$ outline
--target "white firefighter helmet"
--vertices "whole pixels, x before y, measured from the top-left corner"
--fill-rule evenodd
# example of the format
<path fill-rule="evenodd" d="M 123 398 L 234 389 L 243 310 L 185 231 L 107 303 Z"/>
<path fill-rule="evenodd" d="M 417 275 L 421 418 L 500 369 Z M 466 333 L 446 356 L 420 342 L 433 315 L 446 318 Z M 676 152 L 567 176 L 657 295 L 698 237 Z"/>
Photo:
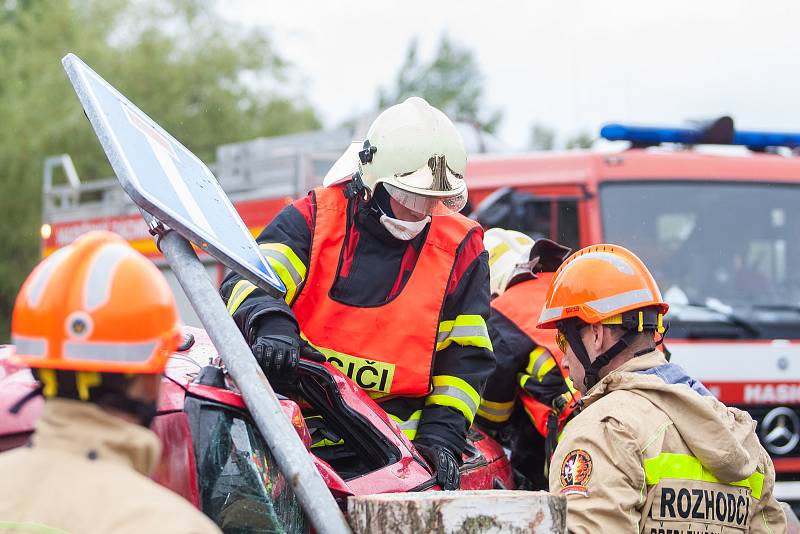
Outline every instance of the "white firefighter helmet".
<path fill-rule="evenodd" d="M 467 201 L 467 190 L 464 178 L 466 164 L 466 153 L 462 137 L 454 125 L 446 115 L 419 97 L 410 97 L 402 103 L 390 107 L 381 113 L 370 126 L 365 140 L 354 158 L 361 182 L 370 195 L 381 182 L 393 199 L 412 211 L 427 215 L 447 215 L 460 211 Z M 326 177 L 325 185 L 332 185 L 341 181 L 351 167 L 341 160 L 352 161 L 352 145 Z"/>
<path fill-rule="evenodd" d="M 493 296 L 500 295 L 504 292 L 512 276 L 517 273 L 517 267 L 521 264 L 526 264 L 530 259 L 530 253 L 535 241 L 527 235 L 517 231 L 498 228 L 491 228 L 484 233 L 484 246 L 489 255 L 490 279 L 490 289 Z"/>

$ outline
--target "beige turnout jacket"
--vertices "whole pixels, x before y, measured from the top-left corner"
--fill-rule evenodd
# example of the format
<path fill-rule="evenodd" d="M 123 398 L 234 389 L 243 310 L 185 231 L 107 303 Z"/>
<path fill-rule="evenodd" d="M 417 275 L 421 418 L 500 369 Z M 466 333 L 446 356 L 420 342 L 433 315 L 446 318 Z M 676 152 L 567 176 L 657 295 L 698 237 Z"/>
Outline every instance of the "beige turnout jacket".
<path fill-rule="evenodd" d="M 213 522 L 181 497 L 147 478 L 158 462 L 161 448 L 159 438 L 149 430 L 111 415 L 90 403 L 56 399 L 47 401 L 34 433 L 32 445 L 0 454 L 0 532 L 48 534 L 75 533 L 219 533 Z"/>
<path fill-rule="evenodd" d="M 549 484 L 551 492 L 565 495 L 568 500 L 568 528 L 571 533 L 723 534 L 744 533 L 782 533 L 786 531 L 786 518 L 772 494 L 775 476 L 772 462 L 755 435 L 755 423 L 747 413 L 724 405 L 708 394 L 704 387 L 687 377 L 680 367 L 667 363 L 662 354 L 655 351 L 631 360 L 601 380 L 584 399 L 584 409 L 567 427 L 552 459 Z"/>

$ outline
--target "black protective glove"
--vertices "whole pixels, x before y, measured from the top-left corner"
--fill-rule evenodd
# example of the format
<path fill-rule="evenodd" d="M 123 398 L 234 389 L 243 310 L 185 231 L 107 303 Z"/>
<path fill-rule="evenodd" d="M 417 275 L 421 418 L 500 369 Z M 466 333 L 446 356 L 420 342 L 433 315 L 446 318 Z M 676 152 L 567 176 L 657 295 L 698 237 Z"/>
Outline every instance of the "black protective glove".
<path fill-rule="evenodd" d="M 272 312 L 259 317 L 255 326 L 248 337 L 252 351 L 258 363 L 268 378 L 283 381 L 293 381 L 295 376 L 299 361 L 301 356 L 316 362 L 320 363 L 325 361 L 325 357 L 308 344 L 305 340 L 300 339 L 298 326 L 294 318 L 283 313 Z"/>
<path fill-rule="evenodd" d="M 283 335 L 264 335 L 257 337 L 251 347 L 254 356 L 267 377 L 282 380 L 287 380 L 294 377 L 299 361 L 299 341 L 295 337 Z"/>
<path fill-rule="evenodd" d="M 251 347 L 254 356 L 267 377 L 282 381 L 290 381 L 294 379 L 301 355 L 305 358 L 320 363 L 325 362 L 325 357 L 303 340 L 299 340 L 293 336 L 279 335 L 262 335 L 257 337 Z"/>
<path fill-rule="evenodd" d="M 447 447 L 442 445 L 421 440 L 414 440 L 415 447 L 435 471 L 436 483 L 444 490 L 456 490 L 460 488 L 460 481 L 459 464 L 454 453 Z"/>

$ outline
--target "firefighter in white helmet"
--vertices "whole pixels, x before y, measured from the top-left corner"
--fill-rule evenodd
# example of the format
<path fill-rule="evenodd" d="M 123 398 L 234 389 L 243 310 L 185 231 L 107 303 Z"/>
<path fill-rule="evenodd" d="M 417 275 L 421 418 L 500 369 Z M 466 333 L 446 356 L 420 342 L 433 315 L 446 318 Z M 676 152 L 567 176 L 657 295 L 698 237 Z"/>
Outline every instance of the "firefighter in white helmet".
<path fill-rule="evenodd" d="M 487 325 L 497 361 L 497 368 L 487 382 L 477 420 L 482 427 L 491 431 L 512 452 L 511 460 L 520 488 L 541 490 L 547 488 L 546 468 L 555 445 L 558 432 L 577 404 L 577 396 L 560 365 L 561 354 L 556 347 L 554 336 L 535 328 L 553 273 L 571 250 L 547 239 L 534 240 L 527 235 L 513 230 L 493 228 L 486 231 L 484 241 L 489 257 L 492 297 L 492 313 Z"/>
<path fill-rule="evenodd" d="M 490 277 L 490 289 L 492 298 L 502 295 L 506 289 L 522 279 L 527 279 L 531 273 L 530 262 L 531 251 L 535 243 L 534 239 L 524 233 L 514 230 L 508 230 L 500 228 L 491 228 L 485 231 L 484 240 L 484 245 L 489 255 Z M 564 254 L 568 253 L 570 249 L 564 249 Z"/>
<path fill-rule="evenodd" d="M 439 484 L 447 490 L 459 487 L 458 470 L 468 431 L 480 404 L 480 392 L 495 365 L 485 321 L 489 313 L 489 270 L 480 226 L 457 213 L 467 201 L 465 146 L 455 126 L 443 113 L 420 98 L 413 97 L 380 113 L 369 129 L 365 140 L 345 153 L 321 186 L 283 210 L 262 232 L 256 241 L 287 287 L 285 300 L 276 300 L 237 275 L 231 273 L 220 288 L 230 311 L 270 379 L 291 379 L 303 344 L 308 342 L 374 398 L 394 418 L 433 467 Z M 346 444 L 315 449 L 324 457 L 350 454 Z M 325 428 L 326 444 L 339 441 Z"/>

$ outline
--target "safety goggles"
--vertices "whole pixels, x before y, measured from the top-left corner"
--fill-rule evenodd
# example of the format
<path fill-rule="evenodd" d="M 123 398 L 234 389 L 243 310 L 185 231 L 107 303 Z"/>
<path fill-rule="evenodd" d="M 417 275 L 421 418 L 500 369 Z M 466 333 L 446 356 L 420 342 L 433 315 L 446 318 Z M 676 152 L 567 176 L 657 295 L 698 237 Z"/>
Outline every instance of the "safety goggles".
<path fill-rule="evenodd" d="M 567 339 L 565 335 L 561 331 L 557 331 L 556 336 L 556 343 L 558 347 L 562 353 L 566 354 L 569 344 Z"/>
<path fill-rule="evenodd" d="M 406 208 L 424 216 L 429 215 L 433 216 L 448 215 L 459 212 L 466 205 L 467 197 L 466 187 L 460 192 L 452 196 L 431 196 L 405 190 L 392 184 L 387 182 L 383 182 L 384 187 L 390 196 L 397 202 Z"/>
<path fill-rule="evenodd" d="M 558 329 L 556 335 L 556 343 L 559 348 L 565 355 L 569 346 L 569 342 L 565 333 L 564 333 L 566 329 L 570 327 L 566 322 L 559 322 Z M 579 332 L 588 326 L 588 324 L 581 321 L 575 321 L 571 324 L 576 328 L 576 332 Z"/>
<path fill-rule="evenodd" d="M 633 330 L 641 332 L 645 329 L 654 330 L 659 333 L 663 333 L 666 329 L 663 325 L 663 315 L 653 310 L 634 310 L 636 311 L 619 314 L 601 321 L 601 324 L 612 326 L 621 326 L 628 330 Z M 569 343 L 565 334 L 559 329 L 556 335 L 556 344 L 561 351 L 566 354 Z M 579 331 L 588 326 L 584 323 L 580 323 L 577 329 Z"/>

